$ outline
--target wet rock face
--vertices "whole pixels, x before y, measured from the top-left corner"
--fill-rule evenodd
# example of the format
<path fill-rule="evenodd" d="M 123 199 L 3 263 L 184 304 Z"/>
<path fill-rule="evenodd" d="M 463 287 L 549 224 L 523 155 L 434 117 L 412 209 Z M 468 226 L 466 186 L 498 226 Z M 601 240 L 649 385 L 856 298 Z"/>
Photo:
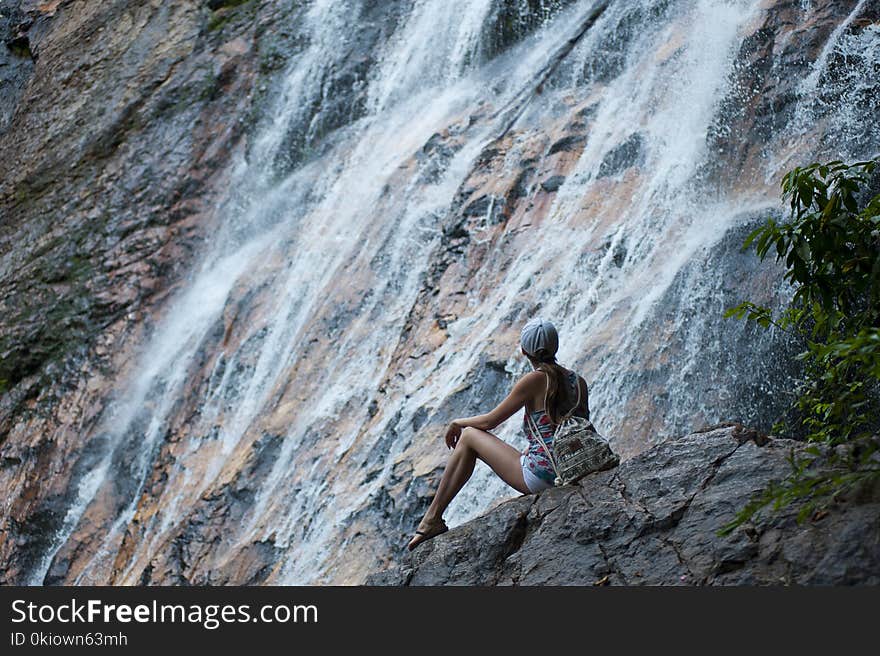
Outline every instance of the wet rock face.
<path fill-rule="evenodd" d="M 262 19 L 271 23 L 275 3 L 186 3 L 132 2 L 22 2 L 4 3 L 0 20 L 0 318 L 0 442 L 3 448 L 0 488 L 11 504 L 4 513 L 0 580 L 19 580 L 63 519 L 72 490 L 100 437 L 81 441 L 106 401 L 113 373 L 125 367 L 124 345 L 138 343 L 197 251 L 228 191 L 223 184 L 232 153 L 246 145 L 245 133 L 257 116 L 251 106 L 253 85 L 270 81 L 273 72 L 260 70 L 261 47 L 252 34 Z"/>
<path fill-rule="evenodd" d="M 810 120 L 837 121 L 830 115 L 843 88 L 857 75 L 876 68 L 876 57 L 867 52 L 854 51 L 843 57 L 837 52 L 831 53 L 825 73 L 811 81 L 811 63 L 821 56 L 828 37 L 839 25 L 833 17 L 846 15 L 857 4 L 843 0 L 830 0 L 815 4 L 811 20 L 805 23 L 797 19 L 803 3 L 792 1 L 774 3 L 768 6 L 754 32 L 742 41 L 736 60 L 729 92 L 722 101 L 716 124 L 709 134 L 708 144 L 718 155 L 715 165 L 715 173 L 725 176 L 742 169 L 757 166 L 763 154 L 754 147 L 778 137 L 797 118 L 798 102 L 804 93 L 808 94 Z M 837 140 L 842 136 L 853 143 L 873 144 L 880 138 L 880 129 L 876 120 L 857 120 L 837 131 Z M 880 102 L 876 94 L 857 84 L 847 90 L 847 107 L 856 108 L 864 116 L 880 116 Z M 867 3 L 850 27 L 853 38 L 877 23 L 880 10 Z M 822 135 L 822 145 L 833 149 L 841 147 Z"/>
<path fill-rule="evenodd" d="M 315 99 L 311 107 L 304 108 L 300 120 L 291 122 L 287 127 L 283 145 L 278 151 L 274 164 L 275 171 L 279 176 L 289 172 L 298 165 L 320 156 L 332 142 L 326 138 L 335 131 L 363 117 L 366 110 L 368 76 L 376 64 L 375 56 L 380 47 L 393 33 L 399 22 L 405 3 L 365 1 L 351 3 L 348 21 L 358 29 L 351 29 L 350 36 L 344 43 L 327 44 L 328 56 L 338 63 L 331 74 L 322 80 L 322 95 Z M 302 12 L 290 9 L 284 25 L 267 25 L 259 32 L 259 37 L 276 59 L 270 66 L 280 66 L 281 62 L 294 62 L 305 43 L 297 40 L 285 42 L 284 35 L 295 33 L 297 16 Z M 293 8 L 303 3 L 290 3 Z"/>
<path fill-rule="evenodd" d="M 640 33 L 644 25 L 659 22 L 666 16 L 673 4 L 668 0 L 654 0 L 650 2 L 638 3 L 627 3 L 621 19 L 614 29 L 602 37 L 595 49 L 595 56 L 591 57 L 585 62 L 582 73 L 585 79 L 600 82 L 607 82 L 615 78 L 624 70 L 626 63 L 626 48 Z"/>
<path fill-rule="evenodd" d="M 832 585 L 880 583 L 880 526 L 876 521 L 880 507 L 879 491 L 839 503 L 826 515 L 819 515 L 800 525 L 795 520 L 797 506 L 761 521 L 744 525 L 723 538 L 716 533 L 769 480 L 779 480 L 788 473 L 787 453 L 804 445 L 788 440 L 767 438 L 738 424 L 667 440 L 610 471 L 590 475 L 574 486 L 567 486 L 509 500 L 484 515 L 422 545 L 390 569 L 370 575 L 366 583 L 381 585 L 764 585 L 817 584 Z"/>
<path fill-rule="evenodd" d="M 588 55 L 521 83 L 533 99 L 520 124 L 498 122 L 501 137 L 471 142 L 501 108 L 482 98 L 455 110 L 392 153 L 396 172 L 349 227 L 363 237 L 311 307 L 295 363 L 272 380 L 254 378 L 269 347 L 277 277 L 299 251 L 280 248 L 241 279 L 188 361 L 185 381 L 160 420 L 154 446 L 142 448 L 164 381 L 160 378 L 133 421 L 117 433 L 97 422 L 134 374 L 137 352 L 171 313 L 166 301 L 185 285 L 184 275 L 221 226 L 245 243 L 257 231 L 301 213 L 320 227 L 327 218 L 280 203 L 241 229 L 226 208 L 249 203 L 228 185 L 232 160 L 251 161 L 261 122 L 272 123 L 286 73 L 302 65 L 316 35 L 303 28 L 315 3 L 268 0 L 57 2 L 21 0 L 0 11 L 0 297 L 0 495 L 8 501 L 0 518 L 0 583 L 226 584 L 307 581 L 362 583 L 367 573 L 391 565 L 435 491 L 446 455 L 440 440 L 449 418 L 483 413 L 503 398 L 525 367 L 516 350 L 519 322 L 552 297 L 591 313 L 586 291 L 595 278 L 623 278 L 654 236 L 616 235 L 639 189 L 650 186 L 655 135 L 636 121 L 609 137 L 603 92 L 627 66 L 627 49 L 645 25 L 671 23 L 672 45 L 655 57 L 673 63 L 681 30 L 667 0 L 609 4 L 609 21 Z M 770 358 L 786 345 L 719 316 L 744 298 L 772 304 L 782 295 L 776 270 L 758 274 L 756 259 L 737 250 L 746 230 L 715 225 L 720 241 L 688 258 L 646 320 L 644 335 L 618 350 L 633 359 L 596 380 L 609 351 L 587 345 L 575 356 L 588 381 L 620 394 L 621 423 L 613 432 L 618 451 L 632 458 L 675 428 L 681 434 L 724 416 L 766 429 L 788 400 L 773 394 L 790 376 Z M 672 536 L 686 518 L 705 528 L 716 508 L 709 496 L 735 459 L 753 454 L 750 444 L 732 447 L 711 433 L 706 447 L 653 451 L 662 485 L 627 463 L 586 498 L 559 491 L 511 502 L 484 518 L 497 549 L 464 529 L 469 543 L 443 557 L 392 581 L 561 581 L 522 548 L 540 539 L 569 557 L 579 582 L 611 574 L 613 582 L 639 580 L 646 556 L 619 556 L 609 566 L 597 544 L 623 550 L 629 542 L 666 563 L 653 580 L 682 575 L 718 578 L 755 547 L 740 542 L 703 544 L 718 561 L 704 567 L 694 534 Z M 827 1 L 794 39 L 787 33 L 802 21 L 797 2 L 768 2 L 745 32 L 733 87 L 708 138 L 723 165 L 695 183 L 694 194 L 731 178 L 733 191 L 776 201 L 758 169 L 771 138 L 785 128 L 795 83 L 781 77 L 789 69 L 799 76 L 855 2 Z M 335 44 L 315 69 L 318 94 L 281 122 L 268 178 L 343 160 L 367 113 L 368 86 L 412 2 L 351 1 L 337 4 L 359 28 Z M 571 1 L 507 0 L 491 4 L 474 57 L 493 60 L 501 84 L 512 45 L 536 34 L 542 21 L 569 8 Z M 577 252 L 553 256 L 578 275 L 575 286 L 536 292 L 553 271 L 508 277 L 562 218 L 573 234 L 593 231 Z M 338 349 L 364 340 L 383 324 L 380 373 L 350 381 L 354 392 L 330 414 L 309 414 L 325 400 L 329 369 L 344 370 L 358 358 Z M 447 195 L 425 204 L 423 236 L 402 246 L 384 232 L 410 220 L 406 198 L 443 183 L 450 170 L 457 173 Z M 254 382 L 272 387 L 271 408 L 260 412 L 228 452 L 220 448 L 224 429 Z M 63 526 L 78 491 L 109 451 L 109 475 L 73 526 Z M 369 300 L 373 293 L 393 302 L 408 271 L 422 271 L 409 304 L 385 324 L 388 305 Z M 729 495 L 735 502 L 765 479 L 737 475 Z M 390 259 L 423 264 L 384 280 Z M 767 474 L 778 472 L 782 449 L 769 445 L 754 453 L 771 454 Z M 617 322 L 598 337 L 613 346 L 627 327 Z M 579 163 L 584 153 L 596 155 L 596 169 L 586 177 Z M 474 344 L 473 335 L 481 336 L 465 371 L 457 358 Z M 609 527 L 591 504 L 624 518 Z M 308 573 L 288 570 L 311 549 Z M 622 502 L 624 484 L 648 510 Z M 662 233 L 665 207 L 645 220 Z M 473 556 L 489 574 L 454 564 Z M 593 414 L 607 422 L 612 397 Z M 340 167 L 324 167 L 321 182 L 335 178 Z M 673 511 L 651 504 L 654 498 L 671 500 Z M 495 308 L 493 290 L 511 293 Z M 870 112 L 875 98 L 859 98 Z M 702 344 L 702 360 L 688 348 Z"/>
<path fill-rule="evenodd" d="M 786 417 L 790 407 L 778 390 L 794 388 L 802 372 L 796 357 L 802 347 L 797 340 L 779 330 L 765 330 L 752 323 L 722 318 L 725 310 L 747 299 L 773 307 L 779 307 L 792 291 L 780 282 L 783 271 L 772 259 L 761 263 L 751 252 L 742 250 L 742 244 L 748 234 L 764 221 L 764 215 L 746 219 L 730 231 L 711 249 L 696 256 L 678 272 L 635 341 L 633 357 L 641 362 L 638 375 L 624 369 L 611 374 L 615 387 L 639 391 L 628 399 L 628 420 L 643 430 L 637 432 L 640 444 L 656 430 L 650 410 L 644 413 L 647 398 L 649 408 L 658 403 L 667 409 L 665 419 L 669 427 L 659 439 L 717 421 L 717 408 L 724 407 L 727 419 L 769 431 L 773 425 Z M 684 354 L 691 344 L 698 344 L 710 367 L 689 367 Z M 621 436 L 617 447 L 626 453 L 635 453 L 643 447 Z M 622 261 L 626 258 L 626 247 L 619 244 L 615 257 Z M 718 371 L 725 371 L 728 375 L 722 384 L 718 380 Z M 739 367 L 745 359 L 750 363 L 748 373 Z"/>
<path fill-rule="evenodd" d="M 31 48 L 28 32 L 33 25 L 33 19 L 21 10 L 21 1 L 5 2 L 0 17 L 0 86 L 0 133 L 4 130 L 10 119 L 22 90 L 33 71 L 36 54 Z"/>
<path fill-rule="evenodd" d="M 162 294 L 188 263 L 224 190 L 217 183 L 234 147 L 241 143 L 255 72 L 255 53 L 248 21 L 226 23 L 225 30 L 211 23 L 216 13 L 198 3 L 165 4 L 116 2 L 86 8 L 57 3 L 21 2 L 16 30 L 28 39 L 35 58 L 27 86 L 22 86 L 0 141 L 3 174 L 0 197 L 5 224 L 0 246 L 4 292 L 0 298 L 0 376 L 9 388 L 52 365 L 61 369 L 72 352 L 82 357 L 98 333 L 144 305 L 154 294 Z M 243 11 L 245 7 L 226 7 L 216 11 Z"/>
<path fill-rule="evenodd" d="M 490 13 L 485 25 L 483 56 L 488 59 L 501 53 L 519 40 L 532 32 L 561 10 L 572 4 L 574 0 L 501 0 L 493 3 Z"/>
<path fill-rule="evenodd" d="M 599 168 L 598 177 L 603 177 L 615 175 L 622 172 L 628 168 L 643 163 L 644 157 L 644 139 L 637 133 L 631 136 L 618 146 L 611 150 L 603 160 Z"/>

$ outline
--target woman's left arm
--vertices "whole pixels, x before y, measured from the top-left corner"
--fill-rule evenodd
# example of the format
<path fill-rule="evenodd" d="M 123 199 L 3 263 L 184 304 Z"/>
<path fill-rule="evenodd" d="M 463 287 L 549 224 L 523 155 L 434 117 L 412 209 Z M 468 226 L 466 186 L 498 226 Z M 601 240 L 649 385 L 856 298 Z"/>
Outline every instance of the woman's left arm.
<path fill-rule="evenodd" d="M 538 371 L 533 371 L 520 378 L 506 398 L 491 411 L 487 413 L 471 417 L 454 419 L 449 426 L 446 437 L 447 446 L 453 448 L 463 427 L 472 427 L 487 431 L 492 429 L 504 422 L 524 406 L 527 399 L 534 394 L 536 384 L 543 384 L 544 374 Z"/>

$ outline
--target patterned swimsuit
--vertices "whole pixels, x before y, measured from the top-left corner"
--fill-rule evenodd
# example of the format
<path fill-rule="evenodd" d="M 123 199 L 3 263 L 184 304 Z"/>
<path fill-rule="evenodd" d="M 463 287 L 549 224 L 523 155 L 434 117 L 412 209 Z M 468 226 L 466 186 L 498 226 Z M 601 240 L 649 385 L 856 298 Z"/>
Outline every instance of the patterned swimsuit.
<path fill-rule="evenodd" d="M 523 429 L 529 442 L 529 449 L 522 463 L 535 476 L 551 484 L 554 482 L 556 475 L 546 453 L 538 442 L 538 437 L 533 435 L 525 413 L 530 412 L 524 408 L 523 423 Z M 532 419 L 537 427 L 546 446 L 549 450 L 552 445 L 552 437 L 556 427 L 552 423 L 548 414 L 543 410 L 531 411 Z M 589 419 L 588 396 L 582 392 L 581 403 L 573 414 Z M 569 372 L 566 378 L 569 382 L 572 394 L 570 404 L 577 398 L 576 386 L 579 378 L 575 372 Z M 571 404 L 567 408 L 563 408 L 561 412 L 566 412 L 571 409 Z"/>

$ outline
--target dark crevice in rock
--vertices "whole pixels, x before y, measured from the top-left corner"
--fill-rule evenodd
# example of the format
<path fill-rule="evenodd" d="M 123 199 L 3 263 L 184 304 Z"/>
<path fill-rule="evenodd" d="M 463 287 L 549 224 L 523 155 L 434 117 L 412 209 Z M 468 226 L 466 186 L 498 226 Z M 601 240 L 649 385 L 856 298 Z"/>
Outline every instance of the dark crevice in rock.
<path fill-rule="evenodd" d="M 708 488 L 711 483 L 714 479 L 723 464 L 727 460 L 737 452 L 744 442 L 738 442 L 736 447 L 726 454 L 721 456 L 714 460 L 711 466 L 711 471 L 709 475 L 700 485 L 699 489 L 690 499 L 687 503 L 688 507 L 695 497 L 702 491 Z M 732 436 L 736 435 L 735 431 Z"/>
<path fill-rule="evenodd" d="M 609 482 L 610 485 L 616 480 L 619 484 L 619 488 L 617 488 L 626 504 L 636 506 L 639 510 L 650 518 L 652 523 L 655 521 L 653 514 L 641 503 L 631 498 L 627 490 L 626 483 L 621 479 L 618 470 Z"/>
<path fill-rule="evenodd" d="M 497 564 L 498 575 L 493 579 L 493 584 L 497 584 L 503 574 L 505 562 L 514 554 L 519 551 L 533 527 L 528 518 L 529 512 L 535 504 L 536 499 L 533 498 L 529 506 L 518 516 L 516 521 L 507 535 L 507 539 L 501 548 Z"/>
<path fill-rule="evenodd" d="M 594 506 L 590 501 L 586 495 L 582 486 L 579 485 L 575 487 L 577 493 L 588 508 Z M 547 514 L 553 510 L 554 510 L 559 506 L 554 506 Z"/>
<path fill-rule="evenodd" d="M 612 575 L 620 579 L 620 583 L 623 585 L 629 585 L 629 583 L 624 575 L 615 565 L 613 560 L 609 555 L 601 541 L 596 540 L 596 544 L 602 556 L 605 563 L 606 573 L 605 575 L 610 579 Z"/>
<path fill-rule="evenodd" d="M 515 179 L 508 194 L 505 199 L 505 204 L 509 206 L 513 207 L 518 199 L 528 197 L 530 189 L 529 183 L 536 170 L 535 166 L 526 166 L 520 172 Z"/>
<path fill-rule="evenodd" d="M 728 453 L 716 459 L 711 463 L 709 475 L 701 482 L 698 488 L 683 504 L 672 511 L 666 519 L 658 521 L 653 519 L 649 529 L 644 533 L 654 533 L 661 530 L 667 530 L 675 528 L 680 522 L 689 509 L 695 499 L 699 494 L 707 489 L 715 477 L 722 464 L 738 450 L 741 445 L 739 444 Z"/>
<path fill-rule="evenodd" d="M 688 577 L 693 580 L 694 576 L 692 571 L 688 562 L 681 552 L 678 544 L 661 534 L 658 536 L 663 544 L 667 545 L 675 554 L 680 564 L 686 569 Z"/>
<path fill-rule="evenodd" d="M 21 34 L 6 41 L 6 45 L 9 49 L 11 53 L 17 57 L 35 60 L 36 58 L 31 49 L 29 39 L 26 34 Z"/>
<path fill-rule="evenodd" d="M 562 9 L 571 4 L 574 0 L 496 0 L 486 21 L 481 40 L 481 53 L 484 59 L 490 59 L 504 52 L 553 18 Z"/>

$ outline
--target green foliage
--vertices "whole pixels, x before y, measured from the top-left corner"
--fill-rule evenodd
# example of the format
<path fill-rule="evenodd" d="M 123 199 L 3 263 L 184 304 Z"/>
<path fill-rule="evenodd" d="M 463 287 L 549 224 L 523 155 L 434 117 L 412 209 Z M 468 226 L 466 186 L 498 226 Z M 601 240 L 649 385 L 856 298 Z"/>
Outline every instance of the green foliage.
<path fill-rule="evenodd" d="M 804 501 L 798 519 L 803 520 L 809 513 L 866 481 L 879 479 L 877 431 L 880 418 L 880 219 L 880 194 L 859 207 L 859 191 L 877 167 L 880 159 L 848 165 L 838 161 L 793 169 L 782 180 L 783 198 L 790 203 L 790 220 L 779 224 L 771 218 L 747 237 L 743 249 L 753 247 L 762 260 L 772 253 L 786 268 L 785 278 L 795 290 L 790 304 L 776 316 L 771 310 L 748 301 L 726 311 L 725 316 L 753 321 L 765 329 L 772 325 L 800 338 L 805 348 L 797 357 L 804 363 L 804 378 L 797 390 L 796 417 L 788 426 L 775 425 L 774 430 L 802 431 L 813 444 L 800 456 L 791 455 L 791 473 L 782 483 L 773 483 L 754 499 L 722 531 L 726 534 L 769 505 L 776 511 L 796 500 Z"/>

